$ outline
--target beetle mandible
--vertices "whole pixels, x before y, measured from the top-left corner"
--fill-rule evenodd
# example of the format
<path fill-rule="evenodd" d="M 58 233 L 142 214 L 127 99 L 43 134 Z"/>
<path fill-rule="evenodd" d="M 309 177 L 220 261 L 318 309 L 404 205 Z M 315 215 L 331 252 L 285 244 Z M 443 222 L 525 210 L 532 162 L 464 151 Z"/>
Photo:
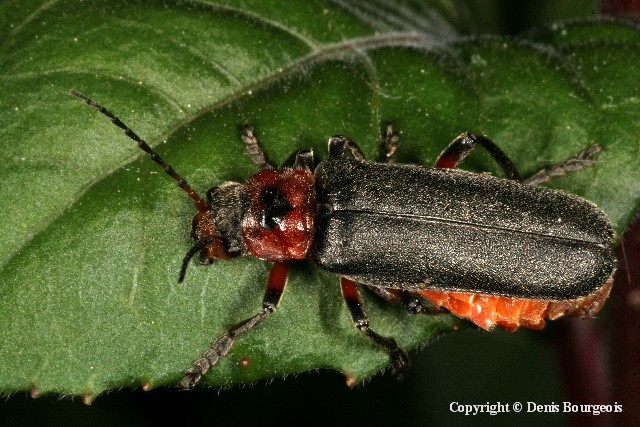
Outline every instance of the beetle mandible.
<path fill-rule="evenodd" d="M 600 310 L 610 291 L 616 262 L 613 251 L 614 233 L 607 216 L 594 204 L 570 194 L 536 185 L 593 163 L 600 146 L 596 145 L 559 164 L 542 170 L 523 180 L 512 162 L 498 146 L 485 137 L 463 132 L 440 154 L 433 168 L 395 164 L 392 157 L 399 142 L 390 123 L 382 136 L 381 163 L 368 162 L 356 144 L 344 135 L 329 138 L 328 158 L 315 166 L 312 150 L 298 150 L 279 168 L 268 161 L 251 126 L 244 126 L 241 137 L 250 156 L 260 169 L 244 183 L 226 182 L 207 191 L 205 202 L 150 146 L 108 110 L 78 91 L 69 91 L 103 113 L 170 175 L 192 200 L 197 211 L 192 222 L 193 245 L 184 258 L 178 280 L 182 283 L 190 260 L 198 253 L 203 264 L 248 254 L 273 263 L 267 282 L 261 310 L 254 316 L 234 326 L 216 340 L 186 372 L 181 384 L 185 389 L 193 386 L 223 357 L 228 354 L 236 338 L 254 328 L 276 309 L 287 283 L 288 261 L 309 257 L 322 268 L 339 274 L 342 294 L 356 328 L 389 354 L 392 371 L 399 376 L 408 365 L 408 357 L 392 337 L 385 337 L 372 330 L 357 284 L 362 284 L 389 301 L 399 301 L 412 313 L 450 312 L 488 330 L 498 326 L 512 331 L 521 326 L 542 329 L 546 320 L 568 315 L 591 317 Z M 485 148 L 505 173 L 508 179 L 462 171 L 456 168 L 477 145 Z M 422 305 L 425 298 L 434 304 Z"/>

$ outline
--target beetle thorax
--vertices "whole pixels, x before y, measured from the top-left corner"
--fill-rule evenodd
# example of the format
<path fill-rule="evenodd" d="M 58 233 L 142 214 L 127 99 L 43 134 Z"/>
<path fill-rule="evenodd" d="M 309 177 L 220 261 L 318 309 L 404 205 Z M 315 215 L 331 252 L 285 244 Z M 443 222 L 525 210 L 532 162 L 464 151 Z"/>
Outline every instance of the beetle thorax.
<path fill-rule="evenodd" d="M 253 175 L 243 187 L 243 191 L 249 202 L 249 208 L 245 211 L 241 226 L 242 237 L 248 252 L 252 255 L 268 261 L 281 261 L 304 258 L 311 247 L 314 232 L 315 202 L 315 190 L 313 174 L 307 169 L 280 168 L 282 169 L 265 169 Z"/>

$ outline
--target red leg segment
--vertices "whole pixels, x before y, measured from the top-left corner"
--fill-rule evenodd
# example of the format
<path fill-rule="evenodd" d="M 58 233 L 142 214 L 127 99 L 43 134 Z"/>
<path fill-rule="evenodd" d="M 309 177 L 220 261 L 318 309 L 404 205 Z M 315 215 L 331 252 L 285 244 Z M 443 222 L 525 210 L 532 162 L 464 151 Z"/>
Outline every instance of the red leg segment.
<path fill-rule="evenodd" d="M 494 143 L 490 140 L 484 137 L 468 133 L 463 133 L 450 144 L 440 155 L 436 161 L 435 167 L 440 168 L 456 168 L 464 159 L 478 144 L 485 148 L 503 170 L 510 179 L 521 180 L 521 177 L 515 166 L 505 153 Z"/>

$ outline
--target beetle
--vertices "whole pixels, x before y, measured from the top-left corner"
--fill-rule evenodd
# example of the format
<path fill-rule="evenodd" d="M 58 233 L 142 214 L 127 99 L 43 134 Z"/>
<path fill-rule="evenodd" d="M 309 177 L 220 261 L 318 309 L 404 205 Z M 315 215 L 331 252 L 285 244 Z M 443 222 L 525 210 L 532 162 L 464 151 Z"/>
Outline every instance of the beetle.
<path fill-rule="evenodd" d="M 595 204 L 571 194 L 536 185 L 594 163 L 599 144 L 523 180 L 508 156 L 488 138 L 464 132 L 439 155 L 434 168 L 397 164 L 392 160 L 400 139 L 389 123 L 382 135 L 381 162 L 368 162 L 354 141 L 339 134 L 328 139 L 328 158 L 315 165 L 312 150 L 298 150 L 280 168 L 269 162 L 251 126 L 245 125 L 240 136 L 249 155 L 260 169 L 244 183 L 226 182 L 207 191 L 206 201 L 145 142 L 112 113 L 75 89 L 69 92 L 103 113 L 170 175 L 192 200 L 197 211 L 192 222 L 193 245 L 184 257 L 178 279 L 182 282 L 191 259 L 199 253 L 201 264 L 248 255 L 274 263 L 268 277 L 261 311 L 227 330 L 187 369 L 181 387 L 190 388 L 228 353 L 237 337 L 251 330 L 277 309 L 287 282 L 289 261 L 310 257 L 320 268 L 339 274 L 340 287 L 355 328 L 388 353 L 393 372 L 399 376 L 408 365 L 408 356 L 392 337 L 382 336 L 371 329 L 358 284 L 363 284 L 388 301 L 399 301 L 412 313 L 450 312 L 488 330 L 496 326 L 513 331 L 520 326 L 543 328 L 546 319 L 555 319 L 564 315 L 593 316 L 601 309 L 609 293 L 616 264 L 613 248 L 614 232 L 606 215 Z M 508 178 L 457 170 L 458 165 L 477 145 L 486 149 Z"/>

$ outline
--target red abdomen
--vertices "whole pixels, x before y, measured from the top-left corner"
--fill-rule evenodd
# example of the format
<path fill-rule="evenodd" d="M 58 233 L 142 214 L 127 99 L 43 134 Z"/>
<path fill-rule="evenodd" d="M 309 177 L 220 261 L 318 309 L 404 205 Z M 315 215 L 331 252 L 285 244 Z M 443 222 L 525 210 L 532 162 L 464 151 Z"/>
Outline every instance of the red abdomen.
<path fill-rule="evenodd" d="M 489 330 L 497 326 L 510 331 L 514 331 L 520 326 L 537 329 L 543 328 L 545 324 L 545 319 L 553 320 L 566 315 L 580 316 L 584 318 L 593 316 L 600 310 L 610 291 L 613 281 L 611 277 L 602 287 L 589 295 L 569 300 L 546 300 L 518 298 L 463 292 L 440 291 L 424 290 L 419 291 L 421 296 L 446 309 L 456 316 L 468 319 L 483 329 Z"/>

